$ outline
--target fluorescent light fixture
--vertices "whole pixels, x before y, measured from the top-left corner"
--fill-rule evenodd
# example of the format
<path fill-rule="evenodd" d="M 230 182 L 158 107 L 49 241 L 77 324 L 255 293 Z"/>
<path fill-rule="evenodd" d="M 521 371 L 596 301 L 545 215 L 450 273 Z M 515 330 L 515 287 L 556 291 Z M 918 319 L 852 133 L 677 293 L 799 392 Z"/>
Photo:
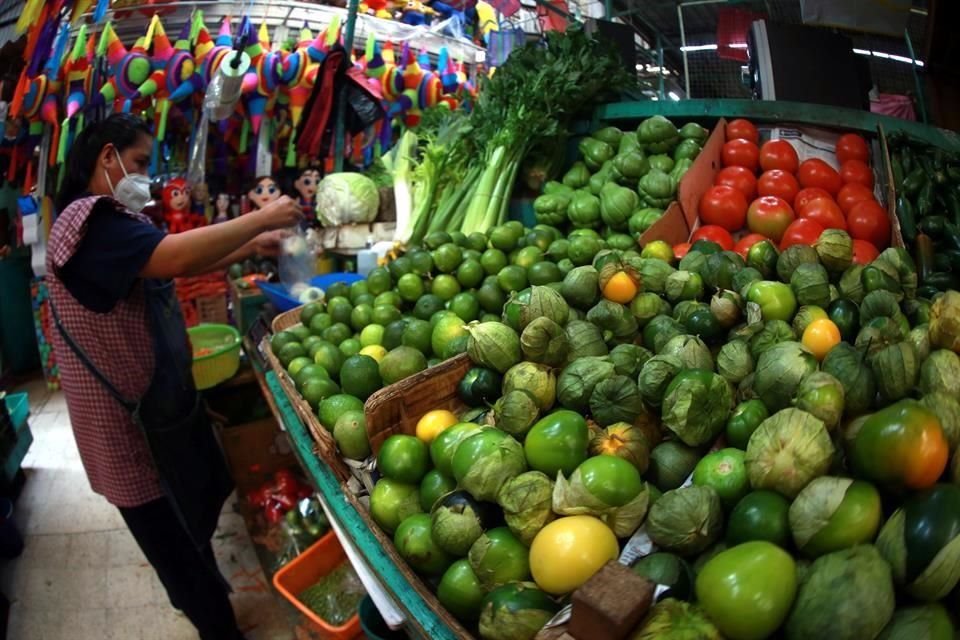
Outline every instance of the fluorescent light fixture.
<path fill-rule="evenodd" d="M 729 45 L 730 48 L 737 49 L 747 49 L 749 44 L 745 43 L 734 43 Z"/>
<path fill-rule="evenodd" d="M 639 71 L 643 69 L 643 65 L 641 64 L 636 64 L 635 67 L 636 70 Z"/>
<path fill-rule="evenodd" d="M 653 95 L 652 97 L 651 95 L 651 100 L 654 101 L 659 101 L 659 97 L 657 95 Z"/>
<path fill-rule="evenodd" d="M 680 99 L 679 95 L 673 91 L 670 91 L 668 94 L 669 98 L 674 101 L 679 101 Z"/>
<path fill-rule="evenodd" d="M 884 52 L 874 51 L 870 53 L 875 57 L 886 59 L 887 59 L 891 58 L 891 55 Z"/>
<path fill-rule="evenodd" d="M 713 44 L 697 45 L 689 45 L 681 48 L 681 52 L 692 52 L 714 50 L 718 48 L 717 44 Z"/>
<path fill-rule="evenodd" d="M 871 55 L 871 51 L 869 50 L 859 49 L 857 48 L 853 48 L 853 52 L 856 54 L 863 55 L 867 55 L 867 56 Z"/>

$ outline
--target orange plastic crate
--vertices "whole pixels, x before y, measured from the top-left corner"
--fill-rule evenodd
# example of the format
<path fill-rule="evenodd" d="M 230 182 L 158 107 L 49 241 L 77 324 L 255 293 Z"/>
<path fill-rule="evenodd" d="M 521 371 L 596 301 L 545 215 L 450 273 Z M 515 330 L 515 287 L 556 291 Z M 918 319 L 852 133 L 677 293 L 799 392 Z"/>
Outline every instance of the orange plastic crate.
<path fill-rule="evenodd" d="M 277 572 L 273 578 L 274 587 L 301 612 L 311 623 L 313 627 L 321 636 L 330 640 L 349 640 L 364 637 L 358 614 L 353 615 L 343 626 L 333 626 L 318 616 L 298 599 L 298 595 L 348 560 L 334 532 L 331 531 Z"/>

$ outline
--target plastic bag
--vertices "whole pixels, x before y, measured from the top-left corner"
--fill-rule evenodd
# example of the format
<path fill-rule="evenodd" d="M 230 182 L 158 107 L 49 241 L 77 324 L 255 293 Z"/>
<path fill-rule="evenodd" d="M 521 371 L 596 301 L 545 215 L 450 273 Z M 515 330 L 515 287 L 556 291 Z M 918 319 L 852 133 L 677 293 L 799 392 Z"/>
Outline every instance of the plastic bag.
<path fill-rule="evenodd" d="M 340 626 L 346 623 L 358 610 L 360 602 L 366 594 L 362 583 L 349 562 L 344 560 L 338 567 L 302 592 L 299 596 L 300 601 L 331 626 Z"/>
<path fill-rule="evenodd" d="M 315 275 L 317 243 L 303 230 L 299 228 L 293 228 L 290 235 L 283 240 L 281 251 L 278 262 L 281 283 L 290 291 L 293 296 L 300 298 L 310 287 L 309 281 Z"/>

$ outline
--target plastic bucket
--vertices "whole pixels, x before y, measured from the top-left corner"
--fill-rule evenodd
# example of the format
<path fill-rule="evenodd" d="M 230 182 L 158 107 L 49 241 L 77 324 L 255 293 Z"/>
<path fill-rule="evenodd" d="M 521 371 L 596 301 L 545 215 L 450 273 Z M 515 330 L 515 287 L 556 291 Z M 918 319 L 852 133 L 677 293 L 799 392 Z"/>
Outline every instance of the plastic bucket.
<path fill-rule="evenodd" d="M 371 598 L 367 595 L 361 600 L 358 612 L 361 626 L 366 636 L 370 640 L 406 640 L 409 636 L 402 631 L 395 631 L 390 629 L 381 616 Z"/>
<path fill-rule="evenodd" d="M 14 503 L 9 499 L 4 497 L 0 497 L 0 556 L 7 558 L 14 558 L 18 556 L 22 553 L 24 545 L 23 537 L 17 528 L 16 523 L 13 517 L 14 507 Z"/>

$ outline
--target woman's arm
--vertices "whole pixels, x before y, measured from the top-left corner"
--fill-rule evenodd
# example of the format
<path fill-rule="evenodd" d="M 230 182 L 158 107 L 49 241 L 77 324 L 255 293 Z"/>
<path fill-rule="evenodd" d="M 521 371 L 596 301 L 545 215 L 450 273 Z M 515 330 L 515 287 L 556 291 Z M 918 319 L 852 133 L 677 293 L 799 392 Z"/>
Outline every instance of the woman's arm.
<path fill-rule="evenodd" d="M 262 233 L 216 263 L 207 267 L 205 272 L 223 270 L 235 263 L 241 262 L 256 255 L 263 257 L 275 257 L 280 254 L 282 240 L 290 234 L 285 230 L 275 230 Z M 190 273 L 189 275 L 200 275 L 197 273 Z"/>
<path fill-rule="evenodd" d="M 141 273 L 141 277 L 165 279 L 201 274 L 235 262 L 240 255 L 247 257 L 254 249 L 252 242 L 262 233 L 297 225 L 302 215 L 302 210 L 296 202 L 285 196 L 262 209 L 229 221 L 167 236 L 159 243 Z"/>

